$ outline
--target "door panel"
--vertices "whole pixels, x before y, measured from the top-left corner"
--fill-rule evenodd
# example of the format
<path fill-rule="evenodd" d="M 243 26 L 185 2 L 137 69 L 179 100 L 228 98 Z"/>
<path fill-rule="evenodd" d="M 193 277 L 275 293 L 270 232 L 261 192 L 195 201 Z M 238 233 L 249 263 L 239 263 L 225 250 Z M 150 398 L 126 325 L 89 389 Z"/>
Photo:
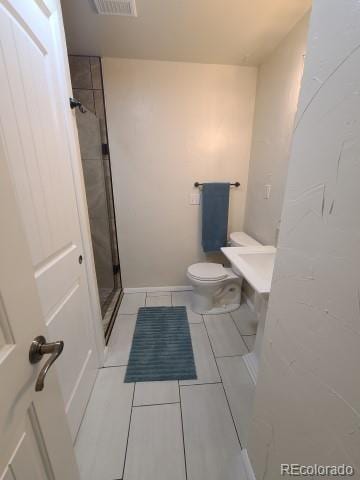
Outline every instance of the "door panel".
<path fill-rule="evenodd" d="M 8 469 L 15 479 L 38 480 L 46 480 L 54 477 L 42 440 L 39 436 L 40 430 L 36 417 L 35 407 L 31 405 L 29 410 L 26 415 L 24 425 L 18 442 L 9 460 Z"/>
<path fill-rule="evenodd" d="M 1 478 L 1 480 L 14 480 L 14 476 L 11 473 L 9 469 L 10 468 L 6 468 L 6 470 Z"/>
<path fill-rule="evenodd" d="M 47 452 L 47 448 L 44 442 L 41 429 L 34 404 L 31 404 L 27 412 L 23 422 L 19 425 L 19 431 L 13 436 L 13 444 L 9 449 L 9 456 L 5 470 L 0 478 L 5 480 L 8 478 L 14 480 L 55 480 L 55 475 Z"/>
<path fill-rule="evenodd" d="M 7 317 L 5 308 L 2 297 L 0 295 L 0 361 L 7 353 L 9 349 L 14 343 L 14 338 L 10 323 L 8 317 Z M 1 154 L 1 149 L 0 152 Z"/>
<path fill-rule="evenodd" d="M 1 131 L 0 132 L 0 223 L 2 231 L 0 238 L 0 328 L 2 340 L 0 344 L 0 476 L 1 480 L 80 480 L 72 445 L 70 433 L 66 420 L 63 404 L 54 369 L 46 377 L 45 391 L 35 394 L 35 382 L 40 369 L 44 364 L 31 365 L 28 360 L 28 353 L 31 342 L 36 335 L 47 334 L 42 317 L 40 302 L 38 297 L 29 247 L 27 243 L 8 167 L 8 162 Z"/>
<path fill-rule="evenodd" d="M 0 26 L 1 38 L 0 61 L 0 125 L 10 171 L 31 255 L 33 270 L 42 309 L 42 317 L 49 330 L 49 341 L 61 339 L 65 340 L 65 350 L 56 365 L 59 374 L 60 384 L 73 438 L 76 434 L 97 373 L 97 357 L 94 337 L 90 326 L 91 312 L 85 269 L 79 258 L 83 253 L 82 243 L 64 112 L 62 110 L 60 79 L 56 61 L 53 14 L 44 3 L 33 0 L 20 3 L 16 0 L 10 2 L 2 0 L 0 4 Z"/>

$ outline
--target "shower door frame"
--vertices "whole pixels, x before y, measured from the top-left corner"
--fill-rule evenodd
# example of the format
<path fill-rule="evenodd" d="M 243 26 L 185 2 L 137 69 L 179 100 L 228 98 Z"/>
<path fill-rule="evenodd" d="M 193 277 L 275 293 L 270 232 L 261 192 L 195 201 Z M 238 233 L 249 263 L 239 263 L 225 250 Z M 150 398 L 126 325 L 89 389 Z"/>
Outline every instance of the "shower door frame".
<path fill-rule="evenodd" d="M 100 71 L 102 88 L 102 92 L 104 107 L 106 136 L 109 161 L 109 168 L 111 189 L 112 205 L 114 216 L 115 242 L 118 258 L 118 266 L 119 270 L 118 272 L 120 279 L 120 292 L 117 299 L 113 309 L 109 323 L 104 333 L 105 339 L 105 344 L 107 345 L 115 323 L 116 318 L 124 293 L 121 271 L 121 264 L 119 250 L 117 230 L 117 225 L 115 212 L 115 208 L 113 186 L 112 172 L 111 163 L 111 156 L 109 142 L 107 119 L 106 104 L 105 100 L 103 76 L 102 61 L 101 57 L 98 57 L 100 62 Z"/>
<path fill-rule="evenodd" d="M 67 60 L 69 65 L 69 57 L 78 57 L 87 59 L 96 58 L 99 60 L 101 81 L 101 91 L 103 103 L 106 140 L 107 155 L 109 163 L 109 171 L 111 194 L 110 200 L 107 190 L 105 186 L 107 201 L 110 208 L 109 202 L 111 202 L 111 207 L 114 214 L 113 223 L 114 221 L 114 235 L 110 232 L 117 256 L 117 260 L 116 262 L 113 256 L 113 268 L 118 267 L 118 273 L 120 284 L 120 292 L 111 294 L 111 300 L 108 301 L 110 306 L 113 302 L 112 311 L 105 331 L 102 327 L 103 336 L 105 337 L 105 346 L 108 343 L 124 293 L 121 272 L 121 264 L 119 252 L 114 198 L 111 162 L 111 156 L 109 142 L 106 109 L 106 105 L 104 91 L 104 87 L 102 65 L 102 60 L 100 56 L 94 55 L 90 55 L 72 54 L 68 53 Z M 76 90 L 81 90 L 84 88 L 72 84 L 70 69 L 69 68 L 70 80 L 70 88 L 72 92 L 71 96 L 79 100 L 76 95 Z M 101 306 L 101 301 L 99 301 L 100 308 L 101 322 L 103 327 L 103 320 L 108 313 L 107 311 L 103 317 Z M 99 295 L 99 287 L 97 279 L 95 277 L 97 297 Z M 86 200 L 86 212 L 89 225 L 89 214 L 90 214 Z M 83 161 L 80 149 L 79 150 L 80 159 L 82 171 L 83 171 Z M 74 116 L 75 122 L 76 136 L 78 136 L 78 128 L 75 115 Z M 89 109 L 97 118 L 101 118 L 98 113 L 89 108 Z M 90 235 L 91 249 L 93 250 L 91 231 L 90 229 Z M 99 89 L 94 87 L 89 90 L 99 91 Z M 84 175 L 82 174 L 83 185 L 85 189 Z M 118 291 L 114 284 L 113 292 Z M 117 300 L 113 295 L 118 295 Z M 103 138 L 102 141 L 102 147 L 104 147 Z M 114 282 L 116 273 L 114 271 Z M 86 188 L 85 190 L 85 200 L 86 198 Z M 95 269 L 95 276 L 96 274 L 96 267 Z"/>

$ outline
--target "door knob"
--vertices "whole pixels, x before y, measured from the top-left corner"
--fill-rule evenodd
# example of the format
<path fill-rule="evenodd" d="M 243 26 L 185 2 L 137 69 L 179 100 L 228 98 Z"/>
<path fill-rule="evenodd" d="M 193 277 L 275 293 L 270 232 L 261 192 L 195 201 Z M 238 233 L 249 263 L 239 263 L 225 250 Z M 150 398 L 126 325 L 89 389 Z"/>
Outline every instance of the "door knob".
<path fill-rule="evenodd" d="M 47 373 L 52 365 L 61 354 L 63 350 L 64 346 L 64 341 L 59 341 L 47 343 L 44 336 L 37 336 L 32 342 L 30 347 L 29 354 L 29 360 L 31 364 L 37 363 L 42 359 L 43 355 L 50 355 L 50 358 L 46 362 L 39 374 L 38 378 L 36 382 L 35 391 L 42 391 L 44 387 L 44 381 Z"/>

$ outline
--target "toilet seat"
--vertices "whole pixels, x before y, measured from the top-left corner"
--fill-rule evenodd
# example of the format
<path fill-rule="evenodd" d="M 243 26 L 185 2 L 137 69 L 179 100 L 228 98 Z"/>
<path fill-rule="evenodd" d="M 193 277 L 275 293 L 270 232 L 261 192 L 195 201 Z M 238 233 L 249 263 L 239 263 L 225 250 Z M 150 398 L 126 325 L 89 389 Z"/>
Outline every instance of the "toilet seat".
<path fill-rule="evenodd" d="M 205 282 L 209 281 L 218 281 L 223 280 L 228 277 L 227 273 L 222 264 L 214 263 L 197 263 L 188 267 L 188 275 L 196 280 Z"/>

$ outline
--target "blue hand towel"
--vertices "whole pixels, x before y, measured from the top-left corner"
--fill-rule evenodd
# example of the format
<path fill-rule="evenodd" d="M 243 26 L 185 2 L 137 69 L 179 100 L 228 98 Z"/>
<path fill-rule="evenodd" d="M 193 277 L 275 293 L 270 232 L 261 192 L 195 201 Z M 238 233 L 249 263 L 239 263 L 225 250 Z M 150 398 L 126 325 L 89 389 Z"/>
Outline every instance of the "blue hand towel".
<path fill-rule="evenodd" d="M 206 183 L 203 185 L 202 198 L 202 245 L 204 252 L 211 252 L 220 250 L 220 248 L 226 246 L 227 239 L 228 221 L 229 197 L 230 183 Z"/>

